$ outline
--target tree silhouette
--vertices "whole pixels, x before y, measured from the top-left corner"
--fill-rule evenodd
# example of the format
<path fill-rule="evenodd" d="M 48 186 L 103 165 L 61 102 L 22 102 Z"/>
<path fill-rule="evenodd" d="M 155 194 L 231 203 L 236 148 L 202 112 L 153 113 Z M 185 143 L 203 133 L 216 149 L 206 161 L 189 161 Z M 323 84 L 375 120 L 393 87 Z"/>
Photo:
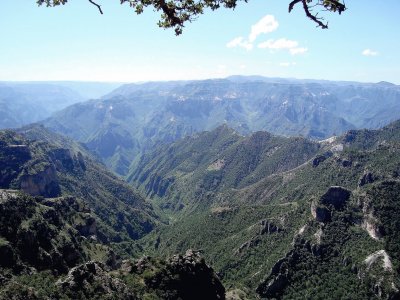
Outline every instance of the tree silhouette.
<path fill-rule="evenodd" d="M 176 35 L 181 35 L 184 25 L 188 22 L 192 22 L 208 8 L 214 10 L 224 7 L 225 8 L 234 9 L 239 1 L 247 2 L 249 0 L 163 0 L 119 0 L 121 4 L 127 4 L 134 9 L 137 14 L 141 14 L 146 7 L 152 7 L 157 11 L 162 12 L 157 26 L 164 28 L 174 28 Z M 301 5 L 307 17 L 317 24 L 317 26 L 324 29 L 328 28 L 328 24 L 323 18 L 318 16 L 319 12 L 326 11 L 340 14 L 346 10 L 346 6 L 343 0 L 292 0 L 289 4 L 288 11 L 291 12 L 296 5 Z M 36 0 L 39 6 L 44 5 L 51 7 L 67 4 L 68 0 Z M 92 4 L 96 6 L 101 14 L 103 14 L 100 4 L 92 0 L 87 0 Z"/>

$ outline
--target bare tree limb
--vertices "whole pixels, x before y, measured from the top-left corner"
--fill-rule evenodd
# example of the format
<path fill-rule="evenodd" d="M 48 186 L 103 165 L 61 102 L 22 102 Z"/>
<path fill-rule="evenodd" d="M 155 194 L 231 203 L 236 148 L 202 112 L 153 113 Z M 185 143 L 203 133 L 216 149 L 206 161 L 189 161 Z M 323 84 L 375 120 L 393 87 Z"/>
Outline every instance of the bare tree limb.
<path fill-rule="evenodd" d="M 91 0 L 88 0 L 90 3 L 96 6 L 101 14 L 103 14 L 103 12 L 100 5 Z"/>
<path fill-rule="evenodd" d="M 317 16 L 312 14 L 309 9 L 307 2 L 306 1 L 308 0 L 302 0 L 303 6 L 303 8 L 306 14 L 306 16 L 315 22 L 323 29 L 327 29 L 328 27 L 327 22 L 326 24 L 322 22 L 320 18 L 317 18 Z"/>
<path fill-rule="evenodd" d="M 294 1 L 290 2 L 289 7 L 289 13 L 291 12 L 296 4 L 302 1 L 303 0 L 292 0 Z"/>
<path fill-rule="evenodd" d="M 289 5 L 289 13 L 293 10 L 294 6 L 299 3 L 302 2 L 304 11 L 305 11 L 307 17 L 311 19 L 313 21 L 318 24 L 318 26 L 324 29 L 328 29 L 328 25 L 323 23 L 321 20 L 321 18 L 319 18 L 315 15 L 311 13 L 310 8 L 307 2 L 307 0 L 293 0 Z"/>

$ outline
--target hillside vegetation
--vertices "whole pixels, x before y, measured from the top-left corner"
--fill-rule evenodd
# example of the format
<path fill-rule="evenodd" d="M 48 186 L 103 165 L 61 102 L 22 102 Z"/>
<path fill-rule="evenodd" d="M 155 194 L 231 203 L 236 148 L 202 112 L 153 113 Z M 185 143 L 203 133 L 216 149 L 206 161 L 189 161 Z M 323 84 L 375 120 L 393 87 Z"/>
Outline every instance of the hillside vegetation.
<path fill-rule="evenodd" d="M 48 131 L 41 126 L 36 125 L 22 128 L 17 131 L 0 131 L 0 165 L 1 175 L 0 188 L 21 190 L 33 196 L 54 197 L 69 195 L 83 200 L 93 212 L 99 221 L 98 237 L 105 242 L 118 242 L 128 238 L 136 239 L 151 230 L 157 221 L 157 217 L 151 205 L 145 201 L 139 193 L 110 172 L 93 157 L 84 147 L 73 141 Z"/>
<path fill-rule="evenodd" d="M 206 258 L 217 270 L 230 293 L 236 293 L 253 300 L 257 295 L 264 298 L 362 299 L 398 297 L 399 281 L 398 235 L 400 227 L 398 223 L 400 175 L 400 121 L 378 130 L 352 130 L 341 136 L 317 143 L 298 138 L 275 137 L 266 133 L 257 133 L 245 138 L 225 127 L 182 140 L 144 156 L 130 179 L 170 216 L 170 225 L 162 225 L 140 241 L 147 254 L 166 255 L 190 248 L 202 250 Z"/>

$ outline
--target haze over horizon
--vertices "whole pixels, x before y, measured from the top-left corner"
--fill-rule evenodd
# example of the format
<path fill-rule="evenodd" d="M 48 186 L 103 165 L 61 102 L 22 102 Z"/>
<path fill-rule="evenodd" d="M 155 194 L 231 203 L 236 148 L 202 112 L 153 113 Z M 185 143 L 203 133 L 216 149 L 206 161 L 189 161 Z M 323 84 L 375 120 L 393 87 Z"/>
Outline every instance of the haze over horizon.
<path fill-rule="evenodd" d="M 400 2 L 394 0 L 386 1 L 385 7 L 371 0 L 367 3 L 349 2 L 347 11 L 340 16 L 325 14 L 330 27 L 327 31 L 315 28 L 315 24 L 306 18 L 303 11 L 297 7 L 290 15 L 287 11 L 288 3 L 275 0 L 266 2 L 254 1 L 247 3 L 240 3 L 234 11 L 223 9 L 213 12 L 207 11 L 194 22 L 186 26 L 182 35 L 175 37 L 173 30 L 163 30 L 157 26 L 158 14 L 149 9 L 138 16 L 127 5 L 120 5 L 118 1 L 100 1 L 105 15 L 100 15 L 95 7 L 86 1 L 68 3 L 64 6 L 55 8 L 37 7 L 34 1 L 9 1 L 3 4 L 0 16 L 2 43 L 0 50 L 0 81 L 85 81 L 130 82 L 222 78 L 232 75 L 257 75 L 272 77 L 370 82 L 388 81 L 400 85 L 400 61 L 397 50 L 400 42 L 394 29 L 400 26 L 396 13 L 400 7 Z"/>

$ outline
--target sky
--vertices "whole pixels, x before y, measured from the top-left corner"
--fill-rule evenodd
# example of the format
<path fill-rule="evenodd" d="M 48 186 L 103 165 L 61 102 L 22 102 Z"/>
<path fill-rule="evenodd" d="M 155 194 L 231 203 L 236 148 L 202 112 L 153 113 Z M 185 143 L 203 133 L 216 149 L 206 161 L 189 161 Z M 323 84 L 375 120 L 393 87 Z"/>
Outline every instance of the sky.
<path fill-rule="evenodd" d="M 162 29 L 157 26 L 159 14 L 148 7 L 142 15 L 136 15 L 128 5 L 120 5 L 119 0 L 98 0 L 105 14 L 100 14 L 95 6 L 84 0 L 70 0 L 67 5 L 55 8 L 38 7 L 35 0 L 9 0 L 2 3 L 0 9 L 0 81 L 48 81 L 53 80 L 139 82 L 143 81 L 221 78 L 233 75 L 258 75 L 273 77 L 371 82 L 388 81 L 400 85 L 400 0 L 346 0 L 348 9 L 342 15 L 324 14 L 330 29 L 324 30 L 316 27 L 312 21 L 306 18 L 300 6 L 288 14 L 288 0 L 251 0 L 247 3 L 240 2 L 235 10 L 221 9 L 212 12 L 207 11 L 196 20 L 185 27 L 182 35 L 176 37 L 172 29 Z"/>

